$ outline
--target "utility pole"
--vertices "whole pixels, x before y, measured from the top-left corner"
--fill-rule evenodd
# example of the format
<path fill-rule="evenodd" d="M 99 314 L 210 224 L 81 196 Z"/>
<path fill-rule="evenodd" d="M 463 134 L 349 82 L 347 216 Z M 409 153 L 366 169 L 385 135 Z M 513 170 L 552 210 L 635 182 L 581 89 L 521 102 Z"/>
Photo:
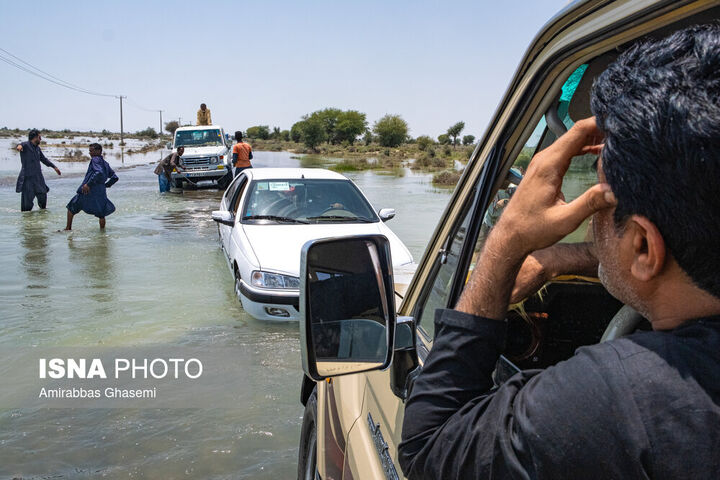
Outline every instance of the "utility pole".
<path fill-rule="evenodd" d="M 162 110 L 158 110 L 160 117 L 160 126 L 159 135 L 161 138 L 163 134 L 163 130 L 162 113 L 163 112 Z"/>
<path fill-rule="evenodd" d="M 124 145 L 123 134 L 124 136 L 123 127 L 123 114 L 122 103 L 122 99 L 127 97 L 125 97 L 121 95 L 118 97 L 120 101 L 120 145 L 122 146 Z"/>

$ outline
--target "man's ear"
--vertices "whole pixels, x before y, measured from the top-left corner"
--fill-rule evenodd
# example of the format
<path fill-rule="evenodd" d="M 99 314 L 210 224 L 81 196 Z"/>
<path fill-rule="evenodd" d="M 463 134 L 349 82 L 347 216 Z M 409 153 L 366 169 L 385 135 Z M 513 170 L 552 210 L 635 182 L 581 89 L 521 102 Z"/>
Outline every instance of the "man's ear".
<path fill-rule="evenodd" d="M 632 242 L 632 252 L 633 256 L 630 269 L 633 276 L 639 280 L 644 281 L 648 281 L 659 275 L 665 266 L 666 256 L 666 246 L 663 238 L 656 225 L 644 216 L 634 215 L 627 220 L 625 227 L 625 234 L 630 236 L 629 240 Z"/>

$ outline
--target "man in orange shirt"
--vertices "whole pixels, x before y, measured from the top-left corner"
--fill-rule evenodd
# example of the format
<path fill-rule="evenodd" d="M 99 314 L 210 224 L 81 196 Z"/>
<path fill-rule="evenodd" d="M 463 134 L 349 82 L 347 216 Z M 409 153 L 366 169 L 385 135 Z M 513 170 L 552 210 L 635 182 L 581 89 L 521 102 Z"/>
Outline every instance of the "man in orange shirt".
<path fill-rule="evenodd" d="M 235 169 L 234 174 L 236 176 L 242 171 L 247 168 L 252 168 L 250 161 L 253 157 L 252 153 L 252 149 L 250 145 L 242 141 L 242 131 L 235 131 L 235 137 L 238 143 L 233 146 L 233 154 L 232 156 Z"/>

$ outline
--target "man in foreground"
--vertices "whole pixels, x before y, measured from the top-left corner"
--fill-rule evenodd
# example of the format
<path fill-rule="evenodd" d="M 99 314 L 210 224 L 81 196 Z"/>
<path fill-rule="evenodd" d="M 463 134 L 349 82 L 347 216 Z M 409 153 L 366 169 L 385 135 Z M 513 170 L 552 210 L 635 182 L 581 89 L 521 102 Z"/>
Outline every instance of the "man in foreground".
<path fill-rule="evenodd" d="M 31 211 L 34 205 L 34 200 L 37 196 L 38 205 L 40 209 L 45 209 L 47 204 L 47 193 L 49 189 L 45 182 L 40 163 L 42 163 L 54 169 L 57 175 L 61 175 L 60 170 L 49 160 L 45 156 L 39 146 L 40 145 L 41 137 L 38 130 L 32 128 L 29 132 L 27 141 L 17 145 L 16 150 L 20 152 L 21 162 L 21 170 L 18 177 L 16 185 L 16 192 L 21 194 L 21 211 Z"/>
<path fill-rule="evenodd" d="M 639 45 L 624 54 L 597 79 L 592 92 L 592 109 L 596 117 L 578 122 L 570 131 L 533 159 L 525 176 L 487 240 L 482 255 L 454 310 L 437 311 L 435 343 L 407 403 L 399 459 L 407 478 L 718 478 L 720 472 L 720 257 L 717 248 L 720 237 L 720 197 L 716 194 L 720 173 L 720 83 L 720 27 L 693 27 L 657 42 Z M 507 307 L 517 277 L 531 253 L 555 244 L 593 213 L 594 252 L 599 262 L 599 276 L 608 291 L 649 319 L 654 330 L 579 349 L 574 357 L 546 370 L 521 372 L 491 393 L 493 369 L 505 343 Z M 560 198 L 562 180 L 574 155 L 601 151 L 597 184 L 568 205 Z"/>
<path fill-rule="evenodd" d="M 67 205 L 67 222 L 65 230 L 69 232 L 72 228 L 73 217 L 81 210 L 98 218 L 100 229 L 104 229 L 106 224 L 105 217 L 115 211 L 115 206 L 107 197 L 106 189 L 110 187 L 118 181 L 118 177 L 102 156 L 102 147 L 97 143 L 89 144 L 89 151 L 91 158 L 86 175 L 76 194 Z"/>
<path fill-rule="evenodd" d="M 180 164 L 180 158 L 184 152 L 184 146 L 179 146 L 176 151 L 170 154 L 165 157 L 159 162 L 154 171 L 157 176 L 158 174 L 159 188 L 160 193 L 168 192 L 170 189 L 172 178 L 172 173 L 174 169 L 178 171 L 184 169 Z"/>
<path fill-rule="evenodd" d="M 206 104 L 202 103 L 199 110 L 197 112 L 197 125 L 201 126 L 206 125 L 211 125 L 212 123 L 210 110 L 207 108 Z"/>
<path fill-rule="evenodd" d="M 252 165 L 250 161 L 253 157 L 252 152 L 252 147 L 243 141 L 242 132 L 237 130 L 235 133 L 235 138 L 237 142 L 233 147 L 232 159 L 234 167 L 234 176 L 236 176 L 246 168 L 252 168 Z"/>

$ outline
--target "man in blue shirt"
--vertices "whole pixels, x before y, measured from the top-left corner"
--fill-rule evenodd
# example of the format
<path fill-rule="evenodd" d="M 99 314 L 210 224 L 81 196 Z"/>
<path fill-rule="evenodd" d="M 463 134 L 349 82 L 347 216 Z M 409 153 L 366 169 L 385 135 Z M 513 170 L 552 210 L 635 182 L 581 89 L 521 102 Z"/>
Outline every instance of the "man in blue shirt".
<path fill-rule="evenodd" d="M 82 211 L 95 216 L 99 219 L 99 225 L 101 229 L 105 228 L 105 217 L 115 211 L 115 206 L 107 197 L 106 189 L 110 187 L 118 181 L 118 177 L 102 155 L 102 147 L 97 142 L 88 146 L 91 159 L 85 176 L 82 185 L 77 189 L 77 193 L 67 205 L 67 220 L 66 231 L 71 230 L 74 215 Z"/>
<path fill-rule="evenodd" d="M 53 168 L 58 175 L 61 175 L 60 170 L 49 160 L 44 155 L 39 146 L 41 139 L 38 129 L 31 129 L 28 135 L 28 141 L 23 142 L 16 147 L 17 151 L 20 152 L 21 162 L 21 170 L 18 177 L 16 185 L 16 192 L 21 194 L 21 211 L 29 211 L 33 209 L 35 196 L 37 197 L 39 209 L 45 209 L 47 202 L 47 193 L 50 189 L 46 184 L 41 168 L 40 163 L 42 163 L 49 167 Z"/>

